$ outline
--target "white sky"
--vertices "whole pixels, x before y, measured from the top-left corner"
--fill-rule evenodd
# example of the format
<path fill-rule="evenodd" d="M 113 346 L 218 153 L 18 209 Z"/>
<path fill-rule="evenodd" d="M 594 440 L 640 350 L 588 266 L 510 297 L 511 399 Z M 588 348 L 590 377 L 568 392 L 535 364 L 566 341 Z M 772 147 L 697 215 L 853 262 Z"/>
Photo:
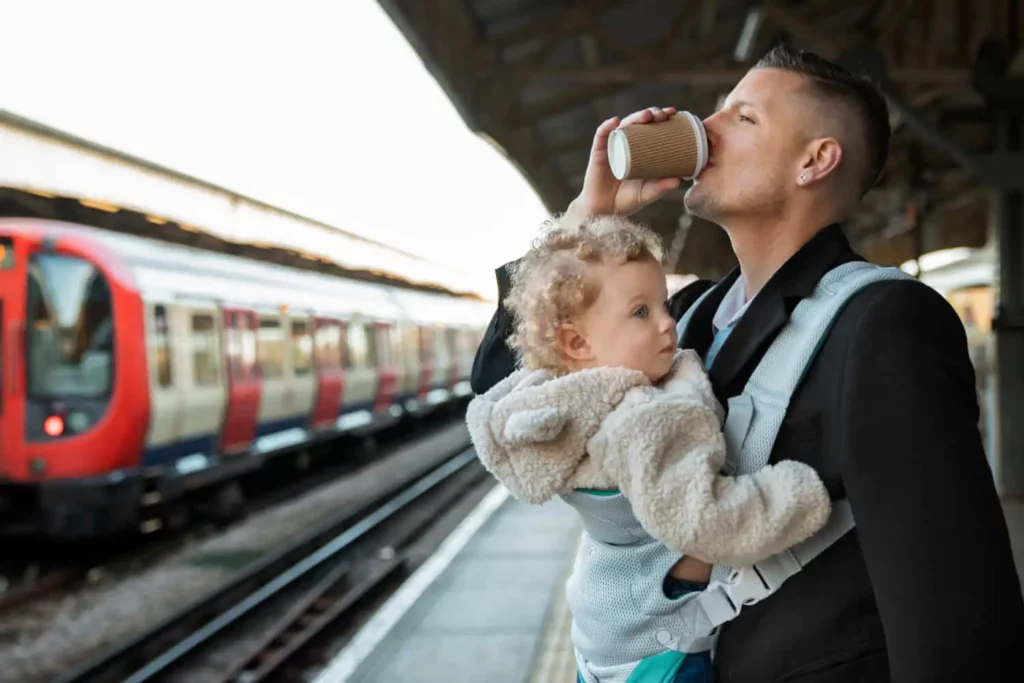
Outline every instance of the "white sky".
<path fill-rule="evenodd" d="M 412 49 L 375 0 L 291 0 L 287 3 L 233 0 L 0 0 L 0 107 L 63 130 L 359 234 L 399 246 L 404 250 L 478 274 L 484 292 L 492 295 L 492 268 L 521 254 L 546 214 L 541 202 L 523 177 L 489 144 L 472 134 Z"/>

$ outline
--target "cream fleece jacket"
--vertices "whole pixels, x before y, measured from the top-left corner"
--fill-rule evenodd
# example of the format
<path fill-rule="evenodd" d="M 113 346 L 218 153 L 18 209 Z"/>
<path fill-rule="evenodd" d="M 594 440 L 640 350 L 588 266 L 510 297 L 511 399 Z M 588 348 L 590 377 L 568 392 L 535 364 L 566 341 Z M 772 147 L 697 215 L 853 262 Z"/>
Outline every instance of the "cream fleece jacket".
<path fill-rule="evenodd" d="M 822 482 L 811 466 L 786 460 L 749 475 L 721 476 L 727 453 L 721 427 L 723 411 L 717 403 L 699 357 L 692 351 L 677 351 L 670 374 L 655 387 L 642 372 L 605 367 L 556 376 L 547 371 L 517 371 L 469 403 L 466 420 L 474 447 L 482 463 L 517 498 L 533 505 L 578 488 L 618 488 L 630 503 L 637 518 L 650 535 L 673 550 L 715 564 L 744 567 L 799 543 L 823 527 L 830 514 L 830 500 Z"/>

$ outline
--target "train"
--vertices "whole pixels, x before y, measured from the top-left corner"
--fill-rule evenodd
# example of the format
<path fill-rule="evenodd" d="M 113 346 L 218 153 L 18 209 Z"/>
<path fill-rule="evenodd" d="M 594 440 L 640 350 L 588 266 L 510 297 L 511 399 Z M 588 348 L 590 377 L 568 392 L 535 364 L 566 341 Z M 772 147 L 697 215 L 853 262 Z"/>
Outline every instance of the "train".
<path fill-rule="evenodd" d="M 346 434 L 366 435 L 470 397 L 470 365 L 494 308 L 491 302 L 303 269 L 95 227 L 46 219 L 0 217 L 0 533 L 80 540 L 131 532 L 154 520 L 152 509 L 167 509 L 174 501 L 231 482 L 264 466 L 271 458 Z"/>

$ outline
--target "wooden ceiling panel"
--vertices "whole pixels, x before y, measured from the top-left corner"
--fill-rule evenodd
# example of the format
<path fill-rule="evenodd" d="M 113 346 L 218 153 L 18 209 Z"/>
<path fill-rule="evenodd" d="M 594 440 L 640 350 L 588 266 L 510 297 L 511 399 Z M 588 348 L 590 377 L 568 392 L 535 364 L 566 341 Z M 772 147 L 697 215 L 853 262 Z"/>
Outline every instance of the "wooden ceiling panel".
<path fill-rule="evenodd" d="M 705 116 L 763 52 L 781 38 L 832 59 L 849 59 L 856 50 L 877 46 L 884 57 L 892 102 L 911 103 L 913 116 L 965 149 L 979 152 L 991 146 L 993 124 L 971 82 L 972 58 L 986 39 L 1015 40 L 1024 30 L 1010 31 L 1010 0 L 768 0 L 559 0 L 380 0 L 472 128 L 495 140 L 527 177 L 551 211 L 563 210 L 580 185 L 594 128 L 609 115 L 623 115 L 646 106 L 673 104 Z M 891 155 L 882 186 L 868 194 L 848 230 L 858 246 L 892 256 L 923 240 L 909 238 L 901 216 L 908 201 L 940 206 L 976 186 L 947 152 L 926 143 L 905 113 L 894 108 Z M 679 227 L 684 205 L 677 196 L 645 211 L 641 217 L 659 231 L 667 244 L 683 244 L 676 270 L 713 276 L 732 263 L 727 239 L 721 229 L 694 219 L 686 230 Z M 752 8 L 759 12 L 748 55 L 738 62 L 735 52 Z M 932 231 L 939 241 L 977 240 L 983 229 L 972 227 Z M 976 204 L 957 214 L 967 221 L 979 221 Z M 1024 51 L 1008 46 L 1024 70 Z"/>

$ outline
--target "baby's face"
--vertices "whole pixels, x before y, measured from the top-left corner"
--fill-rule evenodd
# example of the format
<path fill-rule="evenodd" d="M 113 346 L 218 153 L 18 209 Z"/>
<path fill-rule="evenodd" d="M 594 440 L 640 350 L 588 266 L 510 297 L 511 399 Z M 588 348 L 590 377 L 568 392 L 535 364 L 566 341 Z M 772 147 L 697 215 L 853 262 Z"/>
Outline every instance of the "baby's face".
<path fill-rule="evenodd" d="M 675 320 L 666 312 L 667 288 L 663 269 L 653 258 L 619 264 L 615 263 L 588 265 L 592 270 L 589 274 L 600 279 L 601 287 L 597 300 L 578 318 L 579 325 L 589 347 L 590 357 L 586 365 L 590 367 L 608 366 L 621 367 L 644 372 L 653 383 L 668 374 L 676 348 Z"/>

